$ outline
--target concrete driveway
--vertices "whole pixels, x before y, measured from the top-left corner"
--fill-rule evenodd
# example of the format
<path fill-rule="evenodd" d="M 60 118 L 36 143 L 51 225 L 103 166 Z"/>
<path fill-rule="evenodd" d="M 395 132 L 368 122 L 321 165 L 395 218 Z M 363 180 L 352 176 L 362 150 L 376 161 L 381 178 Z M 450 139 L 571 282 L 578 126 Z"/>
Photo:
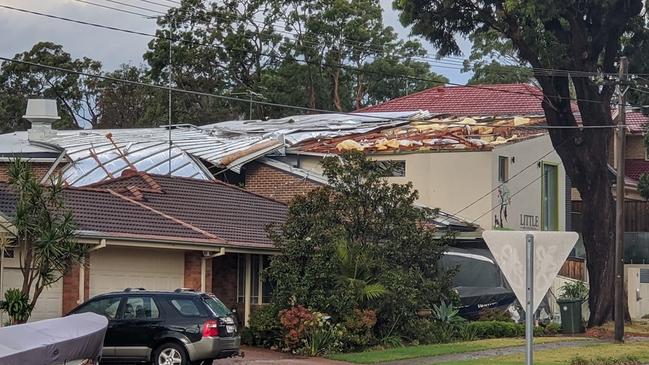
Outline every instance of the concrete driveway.
<path fill-rule="evenodd" d="M 245 358 L 234 358 L 218 360 L 214 361 L 213 365 L 348 365 L 349 363 L 318 358 L 298 357 L 293 355 L 257 348 L 243 346 L 241 350 L 245 353 Z"/>

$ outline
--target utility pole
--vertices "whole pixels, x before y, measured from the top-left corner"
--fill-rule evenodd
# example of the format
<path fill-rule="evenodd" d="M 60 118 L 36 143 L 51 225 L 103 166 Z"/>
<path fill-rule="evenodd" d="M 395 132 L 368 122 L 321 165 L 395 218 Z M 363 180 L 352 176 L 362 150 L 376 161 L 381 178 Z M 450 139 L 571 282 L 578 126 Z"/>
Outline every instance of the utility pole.
<path fill-rule="evenodd" d="M 173 34 L 173 23 L 170 23 L 169 27 L 170 31 L 169 43 L 168 60 L 169 65 L 168 74 L 168 175 L 171 176 L 173 171 L 171 169 L 172 165 L 172 89 L 172 52 L 173 40 L 172 42 Z"/>
<path fill-rule="evenodd" d="M 624 291 L 624 249 L 625 215 L 624 207 L 625 195 L 625 141 L 626 133 L 625 120 L 626 92 L 627 88 L 626 83 L 627 79 L 628 61 L 627 57 L 621 57 L 619 63 L 619 79 L 618 90 L 619 94 L 618 103 L 618 113 L 616 134 L 615 155 L 617 168 L 616 185 L 616 220 L 615 243 L 615 286 L 614 299 L 615 341 L 620 343 L 624 341 L 624 322 L 625 318 Z"/>

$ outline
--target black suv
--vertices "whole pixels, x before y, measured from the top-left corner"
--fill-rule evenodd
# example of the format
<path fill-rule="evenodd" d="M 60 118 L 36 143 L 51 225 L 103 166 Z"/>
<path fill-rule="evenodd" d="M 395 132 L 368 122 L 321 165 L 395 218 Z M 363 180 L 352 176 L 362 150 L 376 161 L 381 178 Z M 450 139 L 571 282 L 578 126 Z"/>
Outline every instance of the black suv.
<path fill-rule="evenodd" d="M 96 296 L 72 310 L 70 314 L 90 312 L 106 316 L 109 321 L 101 362 L 152 362 L 156 365 L 210 364 L 213 359 L 239 355 L 240 339 L 236 322 L 232 313 L 222 302 L 212 295 L 185 289 L 178 289 L 173 292 L 150 291 L 129 288 L 121 292 L 115 292 Z"/>

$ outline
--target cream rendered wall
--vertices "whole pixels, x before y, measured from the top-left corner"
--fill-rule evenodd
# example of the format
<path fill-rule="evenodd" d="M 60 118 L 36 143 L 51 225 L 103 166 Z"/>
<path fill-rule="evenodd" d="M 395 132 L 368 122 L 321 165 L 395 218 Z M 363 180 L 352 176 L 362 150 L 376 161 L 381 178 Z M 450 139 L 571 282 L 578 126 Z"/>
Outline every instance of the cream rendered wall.
<path fill-rule="evenodd" d="M 500 212 L 499 205 L 501 201 L 498 194 L 498 156 L 504 156 L 509 158 L 509 180 L 505 185 L 510 195 L 510 204 L 507 208 L 508 217 L 504 224 L 504 228 L 519 230 L 541 230 L 542 168 L 536 161 L 549 152 L 552 152 L 541 159 L 544 163 L 558 164 L 558 195 L 559 230 L 564 230 L 566 213 L 565 208 L 565 173 L 559 157 L 554 150 L 548 135 L 496 147 L 492 152 L 492 168 L 493 174 L 491 184 L 496 191 L 492 194 L 491 205 L 495 208 L 491 213 L 488 221 L 482 226 L 489 229 L 495 225 L 495 218 Z M 538 216 L 538 226 L 535 224 Z"/>
<path fill-rule="evenodd" d="M 58 317 L 62 314 L 62 280 L 59 280 L 50 287 L 43 290 L 37 301 L 36 305 L 29 320 L 30 322 L 40 320 Z M 3 263 L 4 269 L 2 275 L 2 286 L 4 291 L 13 288 L 21 288 L 23 281 L 19 260 L 19 253 L 17 249 L 12 258 L 5 257 Z M 3 322 L 8 320 L 6 314 L 0 313 L 0 317 Z"/>
<path fill-rule="evenodd" d="M 478 199 L 492 189 L 492 159 L 491 152 L 465 152 L 432 152 L 371 155 L 371 159 L 382 160 L 404 160 L 406 164 L 405 177 L 393 177 L 389 180 L 398 183 L 405 183 L 410 181 L 419 193 L 419 203 L 434 208 L 438 208 L 449 213 L 455 213 L 470 204 L 478 200 L 479 201 L 458 215 L 471 221 L 490 209 L 490 201 L 489 197 Z M 299 160 L 299 165 L 301 169 L 322 173 L 320 162 L 323 157 L 300 155 Z M 481 225 L 487 224 L 488 228 L 491 224 L 490 215 L 488 214 L 475 222 Z"/>

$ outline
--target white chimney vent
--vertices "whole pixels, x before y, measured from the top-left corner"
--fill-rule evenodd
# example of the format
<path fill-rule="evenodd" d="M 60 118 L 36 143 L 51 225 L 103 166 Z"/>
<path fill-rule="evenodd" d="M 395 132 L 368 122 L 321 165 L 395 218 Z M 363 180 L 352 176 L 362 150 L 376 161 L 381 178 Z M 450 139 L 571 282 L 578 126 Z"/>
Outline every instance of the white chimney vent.
<path fill-rule="evenodd" d="M 28 140 L 43 140 L 50 136 L 54 135 L 52 124 L 59 119 L 56 100 L 50 99 L 29 99 L 27 105 L 26 114 L 22 117 L 31 122 L 31 127 L 28 131 Z"/>

